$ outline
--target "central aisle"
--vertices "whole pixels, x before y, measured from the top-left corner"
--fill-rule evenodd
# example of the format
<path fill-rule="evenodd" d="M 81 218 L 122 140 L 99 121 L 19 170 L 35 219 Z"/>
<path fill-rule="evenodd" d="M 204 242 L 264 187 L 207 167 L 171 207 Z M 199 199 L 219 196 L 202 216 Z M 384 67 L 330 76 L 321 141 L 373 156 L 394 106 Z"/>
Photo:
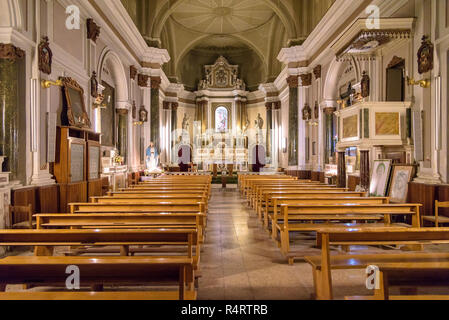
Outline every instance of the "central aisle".
<path fill-rule="evenodd" d="M 213 189 L 212 197 L 209 203 L 209 213 L 206 242 L 201 258 L 201 278 L 199 283 L 198 300 L 267 300 L 310 299 L 313 288 L 311 269 L 307 264 L 299 262 L 292 266 L 288 265 L 276 245 L 262 228 L 254 212 L 248 209 L 236 189 Z"/>

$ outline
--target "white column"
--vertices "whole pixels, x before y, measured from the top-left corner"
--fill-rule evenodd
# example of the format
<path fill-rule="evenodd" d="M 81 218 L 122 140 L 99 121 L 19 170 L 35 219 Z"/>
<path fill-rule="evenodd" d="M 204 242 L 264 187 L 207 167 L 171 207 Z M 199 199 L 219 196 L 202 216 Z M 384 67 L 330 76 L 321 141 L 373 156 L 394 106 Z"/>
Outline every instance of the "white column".
<path fill-rule="evenodd" d="M 43 168 L 41 168 L 41 157 L 46 157 L 46 155 L 41 154 L 41 140 L 40 133 L 41 125 L 46 125 L 40 122 L 41 112 L 41 89 L 40 82 L 41 80 L 39 67 L 38 63 L 39 59 L 39 52 L 38 48 L 41 38 L 41 13 L 40 2 L 35 7 L 35 20 L 36 42 L 34 53 L 34 58 L 32 61 L 32 76 L 30 85 L 31 89 L 30 100 L 31 98 L 31 141 L 32 163 L 32 168 L 31 185 L 41 185 L 56 184 L 49 172 L 49 168 L 48 164 Z M 49 102 L 49 96 L 47 100 Z M 49 104 L 47 103 L 47 109 Z"/>

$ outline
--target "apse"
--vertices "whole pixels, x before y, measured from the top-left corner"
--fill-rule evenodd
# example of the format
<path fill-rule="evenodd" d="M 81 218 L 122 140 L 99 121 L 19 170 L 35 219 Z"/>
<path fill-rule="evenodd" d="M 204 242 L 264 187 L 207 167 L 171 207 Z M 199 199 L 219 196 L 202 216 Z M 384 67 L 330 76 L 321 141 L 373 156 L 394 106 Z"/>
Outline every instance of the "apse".
<path fill-rule="evenodd" d="M 248 91 L 256 91 L 259 85 L 266 80 L 267 73 L 263 62 L 259 54 L 247 44 L 235 37 L 215 35 L 206 38 L 195 45 L 180 59 L 177 68 L 177 77 L 187 90 L 194 91 L 198 89 L 198 82 L 204 78 L 204 65 L 210 65 L 214 63 L 218 57 L 223 56 L 233 65 L 238 65 L 240 72 L 239 76 L 247 85 Z"/>

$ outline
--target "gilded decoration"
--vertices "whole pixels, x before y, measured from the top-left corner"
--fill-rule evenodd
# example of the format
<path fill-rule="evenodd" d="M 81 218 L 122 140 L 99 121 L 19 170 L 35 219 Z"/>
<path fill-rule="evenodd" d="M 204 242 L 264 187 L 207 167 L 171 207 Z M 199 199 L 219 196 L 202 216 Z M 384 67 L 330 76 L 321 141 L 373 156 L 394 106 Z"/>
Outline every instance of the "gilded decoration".
<path fill-rule="evenodd" d="M 52 71 L 52 57 L 53 55 L 49 45 L 49 40 L 47 36 L 43 37 L 41 43 L 40 43 L 38 48 L 39 58 L 39 70 L 44 73 L 50 75 Z"/>

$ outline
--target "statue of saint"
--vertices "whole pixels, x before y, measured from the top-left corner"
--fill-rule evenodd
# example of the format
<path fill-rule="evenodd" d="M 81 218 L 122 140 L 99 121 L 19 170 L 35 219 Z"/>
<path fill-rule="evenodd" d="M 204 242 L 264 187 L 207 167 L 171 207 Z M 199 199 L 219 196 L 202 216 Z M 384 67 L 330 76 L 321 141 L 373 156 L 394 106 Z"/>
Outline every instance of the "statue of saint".
<path fill-rule="evenodd" d="M 257 119 L 255 121 L 255 125 L 256 129 L 262 130 L 264 123 L 264 122 L 259 112 Z"/>
<path fill-rule="evenodd" d="M 186 131 L 188 131 L 189 125 L 189 118 L 185 112 L 184 117 L 182 123 L 182 129 Z"/>

